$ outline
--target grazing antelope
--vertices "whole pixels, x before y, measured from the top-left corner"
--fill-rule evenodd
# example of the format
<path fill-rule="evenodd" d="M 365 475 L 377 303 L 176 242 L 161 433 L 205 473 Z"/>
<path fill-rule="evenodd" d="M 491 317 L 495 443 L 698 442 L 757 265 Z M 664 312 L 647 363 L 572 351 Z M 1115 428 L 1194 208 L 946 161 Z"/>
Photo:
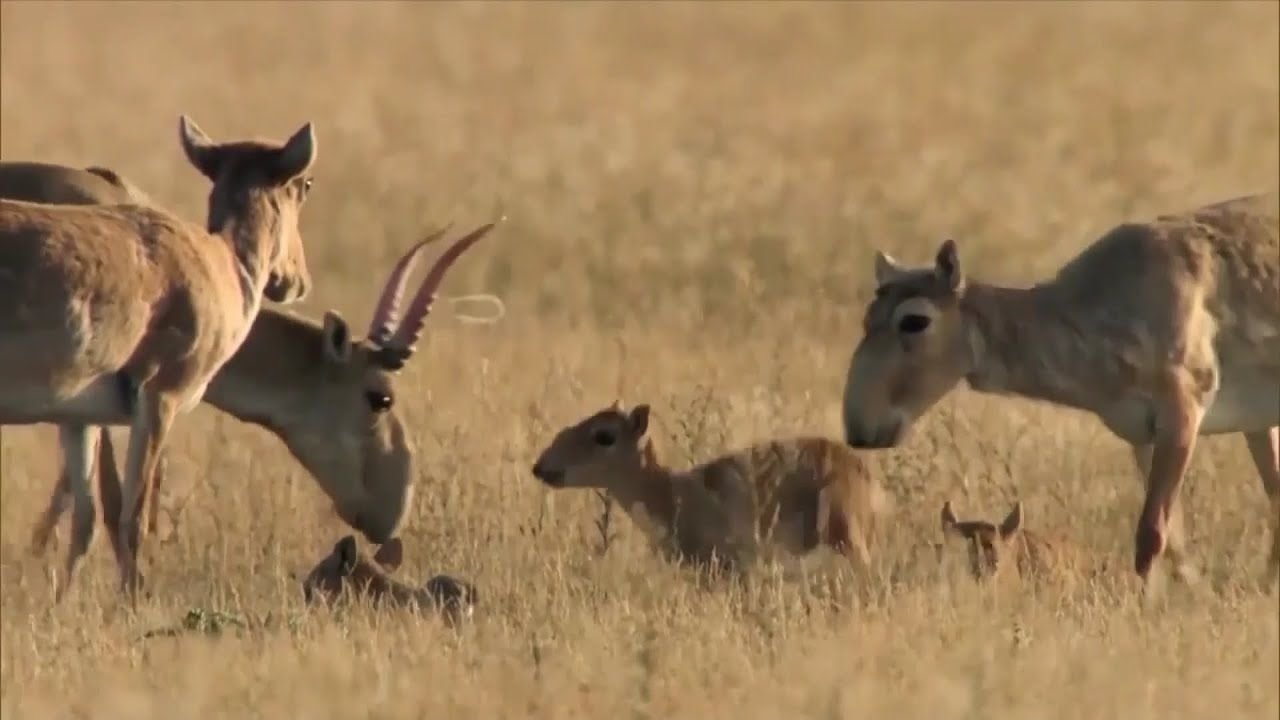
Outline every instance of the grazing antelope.
<path fill-rule="evenodd" d="M 386 282 L 364 340 L 352 339 L 348 325 L 338 313 L 329 311 L 321 325 L 268 307 L 262 308 L 241 348 L 216 374 L 202 400 L 240 419 L 263 427 L 279 437 L 333 501 L 337 514 L 374 543 L 392 538 L 412 498 L 412 453 L 395 403 L 394 373 L 410 358 L 444 274 L 476 237 L 463 238 L 439 260 L 416 291 L 409 315 L 397 320 L 405 285 L 426 241 L 403 256 Z M 146 196 L 113 171 L 96 168 L 81 169 L 34 163 L 0 163 L 0 196 L 34 201 L 97 204 L 146 201 Z M 109 435 L 103 432 L 99 446 L 98 469 L 104 518 L 115 539 L 120 505 L 119 481 Z M 32 551 L 42 551 L 65 508 L 70 480 L 64 468 L 52 496 L 33 533 Z M 150 493 L 156 493 L 165 474 L 162 452 Z M 154 531 L 159 502 L 152 502 L 149 523 Z"/>
<path fill-rule="evenodd" d="M 876 295 L 864 312 L 864 335 L 853 354 L 843 400 L 846 441 L 856 448 L 885 448 L 901 444 L 913 422 L 963 379 L 978 392 L 1023 396 L 1092 412 L 1116 435 L 1129 443 L 1148 488 L 1135 535 L 1134 571 L 1145 581 L 1156 559 L 1166 552 L 1178 576 L 1191 581 L 1196 575 L 1184 553 L 1179 491 L 1197 436 L 1242 432 L 1271 503 L 1272 547 L 1263 580 L 1268 585 L 1280 571 L 1280 233 L 1280 196 L 1271 193 L 1226 201 L 1181 214 L 1117 226 L 1061 268 L 1053 279 L 1024 289 L 992 286 L 964 277 L 954 241 L 943 242 L 932 267 L 906 268 L 884 253 L 876 253 Z"/>
<path fill-rule="evenodd" d="M 650 406 L 641 403 L 628 412 L 616 403 L 559 432 L 532 467 L 532 474 L 550 488 L 594 488 L 606 491 L 647 531 L 669 558 L 736 573 L 747 568 L 765 545 L 801 555 L 825 544 L 851 559 L 860 570 L 869 567 L 868 535 L 885 502 L 875 467 L 841 444 L 814 436 L 761 443 L 679 472 L 662 465 L 648 436 Z"/>
<path fill-rule="evenodd" d="M 992 577 L 1010 565 L 1020 577 L 1044 577 L 1089 571 L 1087 557 L 1079 548 L 1063 540 L 1051 538 L 1023 528 L 1023 508 L 1021 502 L 1015 502 L 1009 513 L 998 525 L 990 522 L 973 520 L 960 521 L 955 514 L 950 501 L 945 501 L 940 514 L 943 536 L 964 540 L 968 547 L 971 575 L 980 580 Z"/>
<path fill-rule="evenodd" d="M 283 145 L 254 141 L 216 144 L 183 115 L 179 132 L 188 160 L 213 183 L 206 230 L 149 205 L 54 205 L 0 199 L 0 318 L 0 424 L 57 423 L 74 502 L 73 530 L 60 597 L 73 582 L 75 568 L 92 535 L 94 512 L 89 475 L 95 455 L 90 425 L 130 424 L 118 538 L 122 587 L 130 595 L 137 589 L 138 509 L 175 418 L 198 403 L 214 374 L 240 346 L 265 297 L 276 302 L 291 303 L 305 297 L 310 281 L 297 219 L 311 181 L 307 175 L 316 155 L 312 125 L 306 124 Z"/>
<path fill-rule="evenodd" d="M 469 583 L 446 575 L 436 575 L 419 588 L 409 586 L 389 576 L 401 564 L 403 557 L 402 543 L 398 538 L 381 546 L 371 561 L 359 553 L 355 537 L 348 535 L 337 542 L 330 553 L 313 568 L 302 582 L 305 602 L 332 602 L 340 598 L 345 590 L 355 596 L 400 607 L 422 610 L 439 610 L 450 623 L 471 618 L 478 598 L 476 588 Z"/>

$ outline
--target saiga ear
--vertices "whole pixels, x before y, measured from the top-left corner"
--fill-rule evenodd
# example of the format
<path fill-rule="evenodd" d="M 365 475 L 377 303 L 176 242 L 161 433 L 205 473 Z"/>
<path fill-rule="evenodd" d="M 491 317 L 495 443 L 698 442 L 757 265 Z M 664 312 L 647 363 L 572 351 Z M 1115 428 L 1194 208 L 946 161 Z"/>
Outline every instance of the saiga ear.
<path fill-rule="evenodd" d="M 639 404 L 631 411 L 629 419 L 632 430 L 637 438 L 644 436 L 648 428 L 650 413 L 650 406 L 646 404 Z"/>
<path fill-rule="evenodd" d="M 1002 522 L 999 528 L 1000 534 L 1003 539 L 1007 540 L 1019 531 L 1022 521 L 1022 506 L 1020 501 L 1015 503 L 1014 506 L 1008 515 Z"/>
<path fill-rule="evenodd" d="M 958 292 L 963 288 L 964 280 L 960 265 L 956 243 L 953 239 L 947 239 L 942 243 L 937 254 L 935 262 L 935 272 L 947 285 L 954 292 Z"/>
<path fill-rule="evenodd" d="M 952 532 L 956 532 L 956 528 L 958 521 L 953 511 L 950 501 L 945 501 L 940 514 L 941 526 L 944 533 Z"/>
<path fill-rule="evenodd" d="M 314 130 L 312 125 L 309 121 L 297 131 L 278 152 L 275 161 L 275 172 L 279 182 L 286 182 L 303 174 L 311 167 L 315 160 L 317 150 Z"/>
<path fill-rule="evenodd" d="M 374 560 L 385 569 L 389 571 L 394 571 L 402 564 L 403 558 L 403 544 L 399 537 L 390 540 L 379 547 L 374 556 Z"/>
<path fill-rule="evenodd" d="M 180 118 L 180 138 L 183 149 L 190 163 L 211 181 L 216 181 L 219 171 L 221 156 L 218 146 L 190 119 L 183 114 Z"/>
<path fill-rule="evenodd" d="M 874 275 L 877 286 L 882 286 L 896 279 L 902 272 L 901 267 L 893 257 L 883 252 L 877 250 L 875 254 L 874 265 Z"/>
<path fill-rule="evenodd" d="M 323 348 L 325 359 L 332 364 L 345 365 L 350 361 L 353 349 L 348 325 L 342 317 L 334 311 L 330 310 L 324 314 L 323 335 Z"/>

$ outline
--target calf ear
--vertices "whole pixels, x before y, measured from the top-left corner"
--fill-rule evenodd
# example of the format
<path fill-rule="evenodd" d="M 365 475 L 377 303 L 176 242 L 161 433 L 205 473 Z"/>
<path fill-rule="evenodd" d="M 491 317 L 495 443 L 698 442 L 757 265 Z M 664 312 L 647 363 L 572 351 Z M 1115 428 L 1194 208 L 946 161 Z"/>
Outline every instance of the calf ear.
<path fill-rule="evenodd" d="M 941 526 L 944 533 L 952 532 L 956 532 L 958 521 L 953 511 L 950 500 L 944 502 L 940 515 Z"/>
<path fill-rule="evenodd" d="M 403 560 L 403 546 L 400 538 L 393 538 L 379 547 L 374 556 L 374 560 L 385 569 L 389 571 L 394 571 L 400 566 Z"/>
<path fill-rule="evenodd" d="M 999 529 L 1001 537 L 1006 540 L 1013 536 L 1020 528 L 1022 521 L 1022 506 L 1020 502 L 1016 502 L 1008 515 L 1002 522 Z"/>
<path fill-rule="evenodd" d="M 335 553 L 339 559 L 339 570 L 342 576 L 349 576 L 354 570 L 358 561 L 358 549 L 354 536 L 348 534 L 338 542 L 335 547 Z"/>
<path fill-rule="evenodd" d="M 646 404 L 639 404 L 630 412 L 630 424 L 635 437 L 643 437 L 647 431 L 649 423 L 650 411 L 650 406 Z"/>

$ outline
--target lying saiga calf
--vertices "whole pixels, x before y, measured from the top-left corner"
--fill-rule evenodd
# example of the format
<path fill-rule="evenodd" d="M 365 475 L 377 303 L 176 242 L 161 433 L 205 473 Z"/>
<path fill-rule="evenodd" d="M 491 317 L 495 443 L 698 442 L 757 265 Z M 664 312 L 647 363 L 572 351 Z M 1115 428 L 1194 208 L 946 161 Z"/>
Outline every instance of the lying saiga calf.
<path fill-rule="evenodd" d="M 628 412 L 616 403 L 559 432 L 531 468 L 534 476 L 551 488 L 597 488 L 608 492 L 673 558 L 736 573 L 746 569 L 766 545 L 802 555 L 824 544 L 850 558 L 859 570 L 867 570 L 870 559 L 868 536 L 885 504 L 876 468 L 844 445 L 817 436 L 765 442 L 679 472 L 661 464 L 647 435 L 650 406 L 641 404 Z"/>
<path fill-rule="evenodd" d="M 279 436 L 332 500 L 339 516 L 375 543 L 391 539 L 412 498 L 413 457 L 396 407 L 395 374 L 410 358 L 444 274 L 458 257 L 493 226 L 488 225 L 456 242 L 440 258 L 415 293 L 403 318 L 399 318 L 401 299 L 409 275 L 428 242 L 442 235 L 438 233 L 414 247 L 399 261 L 387 279 L 364 340 L 353 339 L 347 323 L 337 312 L 327 312 L 321 324 L 264 306 L 239 350 L 213 379 L 202 400 L 244 421 L 259 425 Z M 23 200 L 90 204 L 143 203 L 147 198 L 112 171 L 95 168 L 86 170 L 36 163 L 0 163 L 0 193 Z M 108 435 L 103 434 L 98 465 L 104 513 L 115 551 L 121 494 Z M 45 512 L 37 522 L 33 535 L 33 550 L 42 550 L 65 507 L 70 480 L 65 467 Z M 152 525 L 158 504 L 150 503 Z M 165 471 L 160 467 L 151 494 Z"/>
<path fill-rule="evenodd" d="M 976 579 L 985 580 L 1011 570 L 1021 578 L 1063 578 L 1072 575 L 1090 577 L 1109 570 L 1109 564 L 1092 557 L 1082 548 L 1062 538 L 1054 538 L 1023 528 L 1024 515 L 1022 503 L 1016 502 L 1006 517 L 998 524 L 983 520 L 958 520 L 949 501 L 945 501 L 940 514 L 943 536 L 963 540 L 968 550 L 970 574 Z"/>
<path fill-rule="evenodd" d="M 212 181 L 207 226 L 193 225 L 157 208 L 133 204 L 71 206 L 0 200 L 0 421 L 0 425 L 57 423 L 74 502 L 73 532 L 66 563 L 66 582 L 58 588 L 58 600 L 73 583 L 77 564 L 87 548 L 95 522 L 90 473 L 95 458 L 93 425 L 127 424 L 131 427 L 118 536 L 122 590 L 130 594 L 137 589 L 138 511 L 174 421 L 197 404 L 216 373 L 240 347 L 265 298 L 286 304 L 305 297 L 310 281 L 297 219 L 311 182 L 307 175 L 316 154 L 313 130 L 308 123 L 282 145 L 265 142 L 214 143 L 185 116 L 180 121 L 181 144 L 190 163 Z"/>
<path fill-rule="evenodd" d="M 349 597 L 362 597 L 374 602 L 421 610 L 438 610 L 452 623 L 472 617 L 478 596 L 475 586 L 447 575 L 436 575 L 419 588 L 411 587 L 388 576 L 399 567 L 403 559 L 402 543 L 398 538 L 381 546 L 371 562 L 360 553 L 354 537 L 349 534 L 336 543 L 331 552 L 312 569 L 303 581 L 304 598 L 310 604 L 318 601 L 333 602 L 347 593 Z"/>
<path fill-rule="evenodd" d="M 931 267 L 907 268 L 878 252 L 874 271 L 877 290 L 863 317 L 864 336 L 853 353 L 843 400 L 847 443 L 859 448 L 883 448 L 900 445 L 914 421 L 963 380 L 976 391 L 1023 396 L 1093 412 L 1115 434 L 1129 443 L 1146 485 L 1146 498 L 1135 529 L 1134 571 L 1145 581 L 1156 559 L 1167 553 L 1178 576 L 1191 581 L 1197 574 L 1184 553 L 1179 491 L 1198 435 L 1242 433 L 1271 503 L 1272 547 L 1262 579 L 1269 586 L 1280 572 L 1280 196 L 1274 192 L 1221 202 L 1184 213 L 1116 226 L 1061 268 L 1054 278 L 1028 288 L 998 287 L 972 280 L 962 272 L 955 242 L 943 242 Z"/>

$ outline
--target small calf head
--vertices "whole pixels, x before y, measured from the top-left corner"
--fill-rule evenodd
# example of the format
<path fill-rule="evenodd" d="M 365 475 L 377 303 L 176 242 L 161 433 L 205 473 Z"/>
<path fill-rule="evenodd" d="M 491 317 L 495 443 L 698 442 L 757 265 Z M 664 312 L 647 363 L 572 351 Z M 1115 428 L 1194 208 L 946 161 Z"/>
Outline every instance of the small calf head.
<path fill-rule="evenodd" d="M 207 230 L 212 233 L 235 233 L 253 224 L 274 234 L 264 295 L 272 301 L 286 303 L 301 300 L 307 295 L 311 281 L 298 225 L 300 210 L 312 185 L 308 172 L 316 158 L 316 142 L 312 125 L 306 123 L 283 145 L 261 141 L 214 143 L 189 117 L 180 118 L 180 137 L 182 146 L 190 163 L 213 183 L 208 199 Z"/>
<path fill-rule="evenodd" d="M 852 355 L 843 398 L 843 417 L 847 444 L 856 448 L 884 448 L 897 446 L 904 440 L 912 424 L 968 374 L 972 363 L 967 331 L 959 308 L 966 287 L 955 243 L 949 239 L 941 245 L 932 267 L 912 268 L 902 266 L 885 253 L 877 253 L 875 265 L 876 293 L 864 312 L 862 337 Z"/>
<path fill-rule="evenodd" d="M 532 474 L 546 485 L 553 488 L 596 488 L 607 489 L 610 479 L 642 465 L 647 444 L 645 440 L 649 420 L 650 408 L 645 404 L 638 405 L 628 413 L 617 403 L 559 432 L 532 467 Z"/>
<path fill-rule="evenodd" d="M 393 570 L 399 566 L 403 557 L 402 543 L 398 538 L 382 545 L 371 562 L 359 552 L 354 536 L 348 535 L 337 542 L 329 555 L 324 558 L 312 569 L 303 582 L 303 591 L 306 602 L 333 602 L 348 588 L 358 594 L 368 593 L 386 582 L 385 570 Z"/>
<path fill-rule="evenodd" d="M 960 538 L 967 542 L 970 556 L 970 569 L 974 577 L 980 579 L 994 575 L 1007 555 L 1010 544 L 1016 538 L 1022 523 L 1022 505 L 1017 501 L 1007 516 L 998 526 L 987 521 L 960 521 L 956 517 L 948 500 L 942 507 L 941 518 L 942 529 L 945 536 Z"/>
<path fill-rule="evenodd" d="M 474 585 L 453 577 L 445 575 L 437 575 L 428 580 L 424 587 L 425 592 L 432 602 L 447 615 L 450 620 L 455 621 L 472 618 L 475 606 L 478 601 L 478 594 Z"/>

